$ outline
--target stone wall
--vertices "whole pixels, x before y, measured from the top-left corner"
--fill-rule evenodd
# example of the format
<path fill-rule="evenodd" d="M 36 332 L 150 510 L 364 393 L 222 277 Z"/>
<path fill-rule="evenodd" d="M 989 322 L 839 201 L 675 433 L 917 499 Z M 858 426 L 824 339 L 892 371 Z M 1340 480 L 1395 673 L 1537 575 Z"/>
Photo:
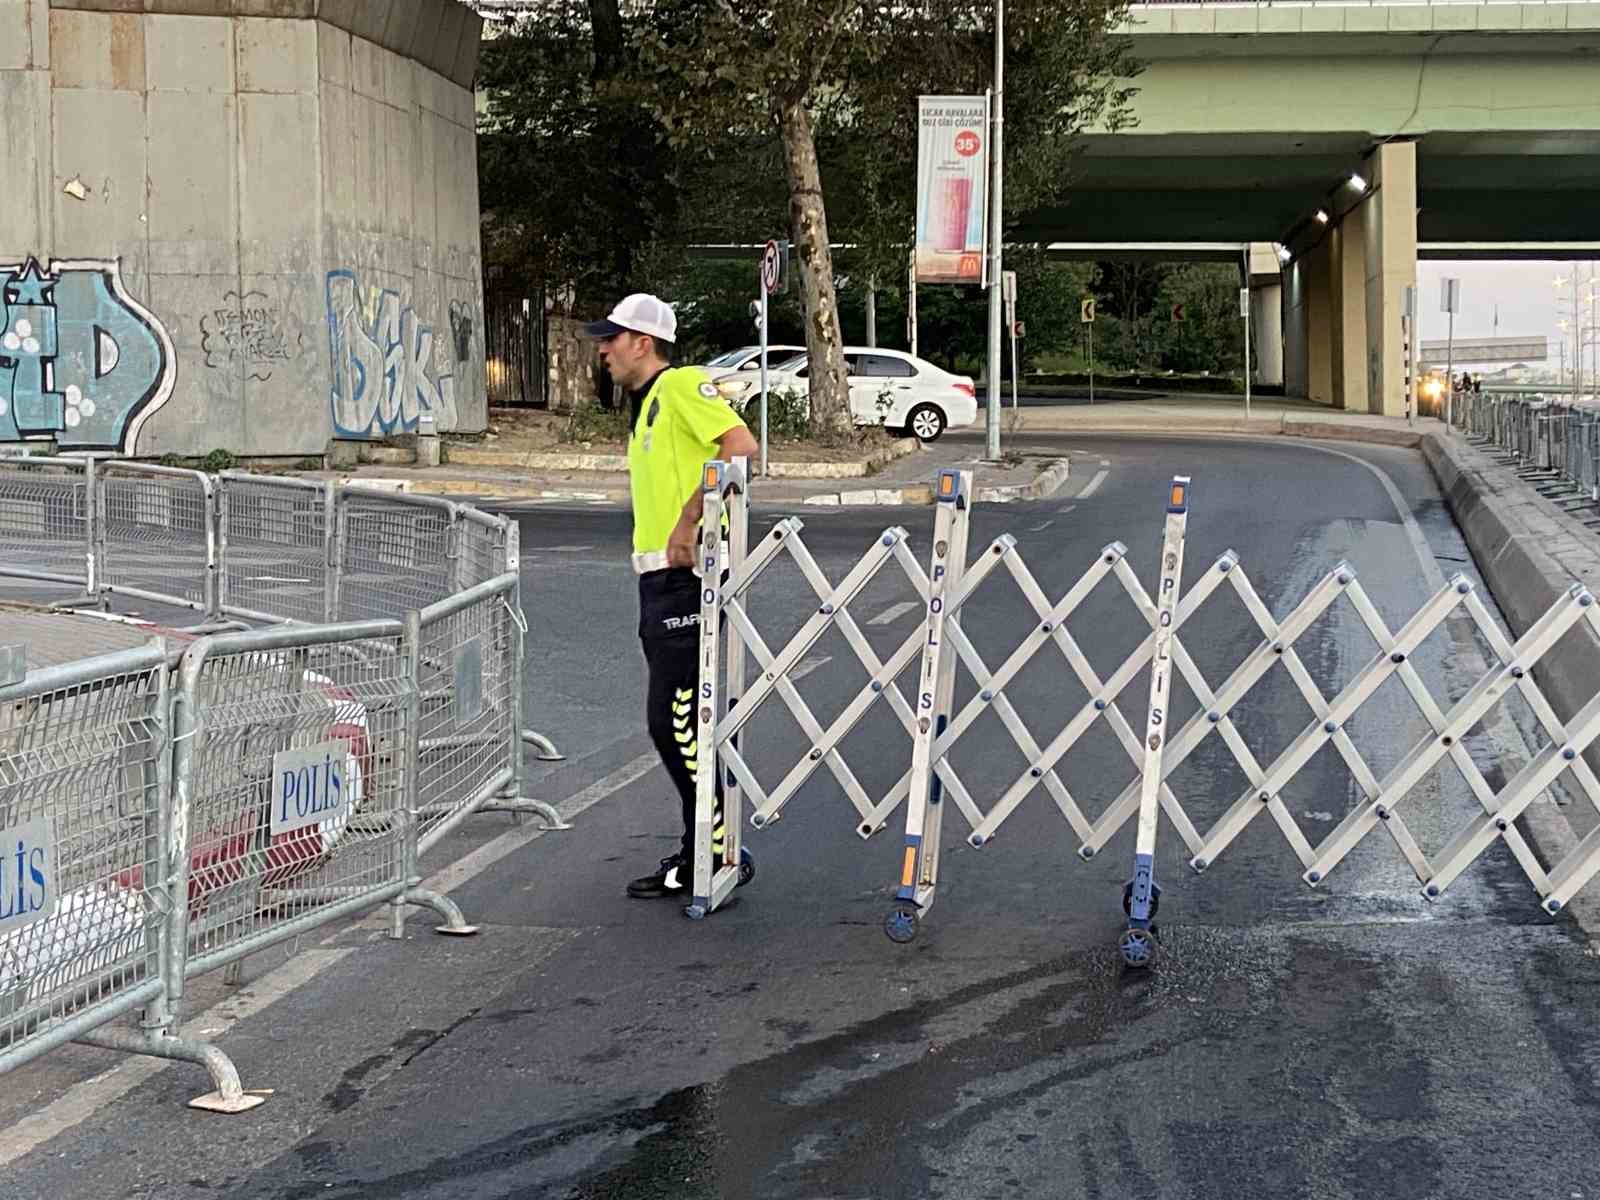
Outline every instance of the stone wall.
<path fill-rule="evenodd" d="M 486 423 L 473 83 L 481 21 L 457 0 L 140 0 L 0 0 L 0 157 L 8 180 L 0 230 L 0 441 L 31 440 L 146 457 L 224 448 L 242 456 L 322 454 L 331 438 L 374 438 L 414 428 L 422 411 L 433 411 L 440 429 L 481 430 Z"/>

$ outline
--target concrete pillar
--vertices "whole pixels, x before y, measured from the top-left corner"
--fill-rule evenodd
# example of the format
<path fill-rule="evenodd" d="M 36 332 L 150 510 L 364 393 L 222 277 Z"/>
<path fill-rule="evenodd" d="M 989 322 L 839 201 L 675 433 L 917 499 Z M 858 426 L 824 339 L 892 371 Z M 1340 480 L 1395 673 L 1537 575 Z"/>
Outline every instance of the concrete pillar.
<path fill-rule="evenodd" d="M 1285 328 L 1283 319 L 1284 289 L 1279 283 L 1261 284 L 1253 282 L 1251 300 L 1251 341 L 1254 364 L 1253 382 L 1261 387 L 1276 388 L 1285 386 Z"/>
<path fill-rule="evenodd" d="M 1357 412 L 1368 412 L 1368 373 L 1367 334 L 1365 204 L 1360 204 L 1327 233 L 1330 261 L 1331 366 L 1333 403 L 1335 407 Z"/>
<path fill-rule="evenodd" d="M 1251 349 L 1253 364 L 1253 384 L 1275 390 L 1284 386 L 1284 367 L 1285 338 L 1284 327 L 1284 293 L 1282 268 L 1274 244 L 1257 242 L 1249 244 L 1247 260 L 1251 292 Z"/>
<path fill-rule="evenodd" d="M 1332 359 L 1333 338 L 1332 267 L 1331 240 L 1325 239 L 1306 254 L 1303 260 L 1305 285 L 1306 335 L 1305 339 L 1307 364 L 1306 395 L 1309 400 L 1331 405 L 1334 400 Z"/>
<path fill-rule="evenodd" d="M 1417 270 L 1417 200 L 1415 143 L 1391 142 L 1379 146 L 1369 160 L 1371 188 L 1365 205 L 1365 247 L 1367 352 L 1369 411 L 1392 416 L 1405 415 L 1405 367 L 1401 321 L 1406 287 L 1415 285 Z"/>
<path fill-rule="evenodd" d="M 1282 292 L 1283 368 L 1285 397 L 1306 398 L 1308 393 L 1306 282 L 1304 263 L 1295 261 L 1284 267 L 1282 274 L 1283 285 Z"/>

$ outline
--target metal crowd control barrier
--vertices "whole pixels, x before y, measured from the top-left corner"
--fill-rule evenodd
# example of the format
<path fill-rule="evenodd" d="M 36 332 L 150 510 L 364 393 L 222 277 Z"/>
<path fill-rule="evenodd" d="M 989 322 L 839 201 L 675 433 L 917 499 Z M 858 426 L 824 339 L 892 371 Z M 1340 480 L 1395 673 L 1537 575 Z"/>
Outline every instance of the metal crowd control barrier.
<path fill-rule="evenodd" d="M 185 908 L 179 874 L 187 856 L 186 829 L 174 819 L 169 773 L 171 740 L 167 647 L 157 638 L 146 647 L 32 672 L 23 683 L 0 689 L 0 822 L 5 826 L 4 915 L 0 917 L 0 1072 L 11 1070 L 69 1041 L 198 1063 L 210 1071 L 217 1090 L 192 1102 L 195 1107 L 237 1113 L 262 1102 L 243 1091 L 234 1065 L 213 1046 L 182 1039 L 174 1034 L 184 952 L 170 930 Z M 106 1028 L 109 1022 L 141 1010 L 140 1031 Z"/>
<path fill-rule="evenodd" d="M 724 803 L 729 833 L 720 862 L 711 853 L 719 762 L 756 802 L 753 825 L 768 824 L 817 767 L 826 761 L 863 817 L 859 832 L 869 837 L 908 793 L 903 870 L 884 931 L 898 943 L 914 938 L 937 893 L 944 801 L 951 798 L 971 826 L 970 845 L 984 847 L 1033 790 L 1043 785 L 1079 841 L 1078 857 L 1092 859 L 1130 821 L 1135 822 L 1133 867 L 1122 897 L 1127 921 L 1117 945 L 1128 967 L 1147 967 L 1157 956 L 1155 847 L 1161 813 L 1184 841 L 1195 873 L 1206 872 L 1258 816 L 1268 814 L 1301 865 L 1303 881 L 1316 888 L 1375 830 L 1383 829 L 1433 900 L 1494 843 L 1503 842 L 1552 914 L 1600 870 L 1600 832 L 1585 839 L 1564 860 L 1544 868 L 1514 822 L 1562 773 L 1600 811 L 1600 783 L 1581 754 L 1600 734 L 1600 694 L 1563 724 L 1532 675 L 1562 637 L 1583 621 L 1600 636 L 1600 605 L 1578 584 L 1514 642 L 1499 629 L 1469 580 L 1457 574 L 1396 630 L 1387 625 L 1347 562 L 1338 563 L 1280 618 L 1273 617 L 1231 549 L 1216 559 L 1183 591 L 1182 571 L 1192 489 L 1186 476 L 1171 481 L 1155 596 L 1146 593 L 1119 543 L 1110 544 L 1058 602 L 1050 602 L 1008 535 L 967 561 L 970 475 L 945 471 L 938 477 L 930 571 L 923 576 L 898 530 L 892 530 L 833 587 L 802 546 L 798 522 L 780 522 L 747 557 L 738 553 L 745 503 L 743 474 L 715 462 L 706 468 L 706 529 L 726 506 L 732 535 L 724 546 L 711 534 L 703 544 L 699 746 L 715 748 L 700 758 L 694 917 L 711 913 L 737 884 L 739 794 L 730 781 Z M 865 796 L 836 749 L 841 734 L 885 693 L 911 736 L 910 771 L 877 806 Z M 892 557 L 900 562 L 926 604 L 923 620 L 891 659 L 881 662 L 857 635 L 847 604 Z M 842 630 L 869 673 L 869 685 L 826 730 L 813 719 L 788 678 L 824 628 Z M 775 654 L 766 647 L 742 600 L 750 582 L 785 549 L 798 561 L 822 604 L 790 642 Z M 1088 697 L 1047 745 L 1038 745 L 1005 695 L 1024 665 L 1053 645 Z M 1149 631 L 1116 670 L 1101 679 L 1067 625 L 1095 589 L 1114 580 Z M 809 749 L 771 796 L 763 794 L 734 736 L 774 694 L 784 699 L 810 740 Z M 1497 790 L 1465 749 L 1464 738 L 1513 693 L 1526 703 L 1547 742 Z M 1136 776 L 1091 821 L 1057 770 L 1064 756 L 1102 719 L 1130 757 Z M 1296 643 L 1340 601 L 1346 601 L 1377 647 L 1372 657 L 1329 698 L 1296 652 Z M 1362 798 L 1319 843 L 1312 843 L 1283 800 L 1284 790 L 1328 746 L 1347 766 Z M 984 809 L 954 775 L 950 752 L 991 709 L 1029 766 Z M 1449 620 L 1466 618 L 1494 660 L 1459 700 L 1441 706 L 1412 662 L 1419 648 Z M 1183 643 L 1183 630 L 1222 591 L 1231 592 L 1261 637 L 1215 689 Z M 1039 620 L 997 670 L 989 670 L 961 625 L 979 606 L 984 582 L 1001 574 L 1010 576 Z M 1383 776 L 1374 771 L 1352 734 L 1352 722 L 1390 680 L 1398 681 L 1429 728 Z M 1249 693 L 1279 666 L 1304 701 L 1312 718 L 1288 745 L 1264 763 L 1234 720 Z M 1407 798 L 1446 761 L 1459 773 L 1480 810 L 1431 858 L 1401 816 Z M 1220 738 L 1248 785 L 1203 831 L 1172 787 L 1172 775 L 1214 733 Z M 762 675 L 732 708 L 721 691 L 721 638 L 754 654 Z M 1122 693 L 1142 675 L 1150 681 L 1142 738 L 1117 707 Z M 1175 733 L 1170 730 L 1173 676 L 1180 677 L 1200 707 Z M 894 688 L 894 679 L 921 655 L 915 708 Z M 957 670 L 966 667 L 976 692 L 958 712 L 953 705 Z"/>
<path fill-rule="evenodd" d="M 1600 409 L 1590 404 L 1475 393 L 1459 394 L 1456 409 L 1456 428 L 1478 444 L 1498 450 L 1503 463 L 1510 466 L 1541 493 L 1591 526 L 1600 526 Z"/>
<path fill-rule="evenodd" d="M 0 546 L 8 555 L 0 574 L 70 587 L 81 594 L 65 607 L 129 596 L 201 611 L 208 620 L 148 648 L 30 673 L 22 683 L 0 689 L 0 835 L 22 847 L 22 858 L 0 857 L 0 1073 L 70 1040 L 203 1064 L 217 1089 L 194 1105 L 230 1113 L 258 1105 L 222 1051 L 175 1035 L 185 981 L 364 908 L 392 904 L 391 936 L 401 937 L 406 905 L 433 908 L 445 933 L 475 933 L 453 902 L 422 889 L 418 858 L 474 812 L 536 813 L 553 829 L 569 828 L 550 805 L 525 797 L 525 745 L 549 760 L 562 757 L 547 737 L 523 727 L 525 622 L 521 609 L 517 523 L 456 504 L 295 480 L 63 458 L 0 463 Z M 272 622 L 272 627 L 204 637 L 230 618 Z M 137 1032 L 107 1025 L 137 1008 L 144 1012 Z"/>

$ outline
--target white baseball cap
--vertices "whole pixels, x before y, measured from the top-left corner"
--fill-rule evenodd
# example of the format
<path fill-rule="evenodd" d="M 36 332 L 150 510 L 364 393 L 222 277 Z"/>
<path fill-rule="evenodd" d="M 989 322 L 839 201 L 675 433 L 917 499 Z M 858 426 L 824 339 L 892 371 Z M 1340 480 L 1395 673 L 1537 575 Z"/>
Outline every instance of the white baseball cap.
<path fill-rule="evenodd" d="M 602 339 L 626 332 L 646 334 L 666 343 L 675 343 L 676 319 L 672 307 L 651 294 L 637 293 L 626 297 L 617 304 L 606 319 L 587 324 L 582 332 L 589 338 Z"/>

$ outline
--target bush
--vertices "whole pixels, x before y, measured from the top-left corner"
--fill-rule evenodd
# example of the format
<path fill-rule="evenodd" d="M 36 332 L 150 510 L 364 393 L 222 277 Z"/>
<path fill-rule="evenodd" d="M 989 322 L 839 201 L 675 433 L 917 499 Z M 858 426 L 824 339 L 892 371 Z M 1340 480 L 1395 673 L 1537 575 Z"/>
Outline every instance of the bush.
<path fill-rule="evenodd" d="M 236 465 L 235 457 L 227 450 L 218 448 L 213 450 L 206 455 L 202 463 L 202 468 L 209 473 L 215 473 L 231 469 Z"/>
<path fill-rule="evenodd" d="M 560 433 L 560 440 L 565 443 L 604 442 L 626 442 L 630 432 L 628 411 L 623 409 L 606 409 L 595 403 L 586 403 L 575 408 Z"/>

